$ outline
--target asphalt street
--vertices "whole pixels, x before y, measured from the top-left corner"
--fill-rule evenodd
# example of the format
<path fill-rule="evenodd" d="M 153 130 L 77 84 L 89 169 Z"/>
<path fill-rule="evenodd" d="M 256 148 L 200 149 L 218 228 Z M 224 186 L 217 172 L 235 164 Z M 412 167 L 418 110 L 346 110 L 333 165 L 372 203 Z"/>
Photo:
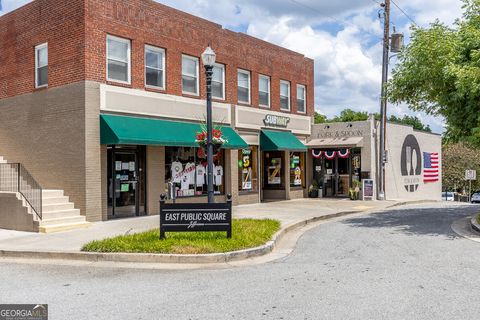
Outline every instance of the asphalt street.
<path fill-rule="evenodd" d="M 264 264 L 216 270 L 189 270 L 175 271 L 126 269 L 28 264 L 0 261 L 0 303 L 49 303 L 50 319 L 301 319 L 479 319 L 480 283 L 480 243 L 457 236 L 451 229 L 452 222 L 479 211 L 480 207 L 472 205 L 456 206 L 441 204 L 401 207 L 391 211 L 348 218 L 323 224 L 305 233 L 300 239 L 293 253 L 285 258 Z"/>

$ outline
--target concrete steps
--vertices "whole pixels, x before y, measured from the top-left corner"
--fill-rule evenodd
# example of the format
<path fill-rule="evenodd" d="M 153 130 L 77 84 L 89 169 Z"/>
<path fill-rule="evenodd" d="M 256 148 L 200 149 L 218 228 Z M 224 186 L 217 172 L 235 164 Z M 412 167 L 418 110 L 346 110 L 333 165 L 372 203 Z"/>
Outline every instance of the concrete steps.
<path fill-rule="evenodd" d="M 46 233 L 55 232 L 87 227 L 91 224 L 85 220 L 85 216 L 82 216 L 79 209 L 75 209 L 73 203 L 69 202 L 69 198 L 65 196 L 63 190 L 55 190 L 47 189 L 42 191 L 42 219 L 39 223 L 39 232 Z"/>
<path fill-rule="evenodd" d="M 16 189 L 18 175 L 16 166 L 9 167 L 7 166 L 2 166 L 2 178 L 3 184 L 0 184 L 0 191 L 6 191 L 11 193 L 13 197 L 6 195 L 3 198 L 7 201 L 9 207 L 4 210 L 6 212 L 0 212 L 0 217 L 5 216 L 7 220 L 12 211 L 16 212 L 20 216 L 16 220 L 20 221 L 23 226 L 19 226 L 17 230 L 34 231 L 45 233 L 56 232 L 87 227 L 91 224 L 85 220 L 85 216 L 82 216 L 79 209 L 75 209 L 74 203 L 70 202 L 68 196 L 65 196 L 63 190 L 49 189 L 42 190 L 42 218 L 40 219 L 22 196 L 15 190 L 10 190 L 14 185 Z M 27 182 L 21 179 L 21 183 L 24 189 L 29 187 Z M 15 225 L 9 222 L 7 229 L 15 229 Z M 0 164 L 7 163 L 6 159 L 0 156 Z M 18 209 L 13 210 L 15 201 L 18 203 Z M 3 206 L 0 202 L 0 210 Z"/>

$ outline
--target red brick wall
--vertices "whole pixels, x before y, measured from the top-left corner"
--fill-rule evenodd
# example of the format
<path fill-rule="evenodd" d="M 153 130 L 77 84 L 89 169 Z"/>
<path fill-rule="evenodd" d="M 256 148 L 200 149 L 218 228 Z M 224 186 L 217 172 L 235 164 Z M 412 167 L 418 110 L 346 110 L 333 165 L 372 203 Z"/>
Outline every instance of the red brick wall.
<path fill-rule="evenodd" d="M 49 58 L 49 87 L 55 87 L 85 79 L 84 54 L 84 0 L 37 0 L 12 12 L 0 17 L 0 99 L 35 91 L 35 54 L 34 47 L 39 44 L 48 42 Z"/>
<path fill-rule="evenodd" d="M 49 42 L 49 88 L 83 80 L 92 80 L 106 84 L 106 34 L 132 39 L 132 83 L 128 87 L 144 89 L 144 44 L 166 48 L 166 93 L 177 95 L 181 95 L 181 54 L 188 54 L 199 58 L 209 41 L 217 54 L 217 61 L 226 65 L 226 103 L 237 104 L 237 68 L 251 70 L 251 98 L 252 106 L 258 106 L 258 74 L 265 74 L 271 76 L 271 109 L 279 111 L 279 95 L 280 79 L 291 81 L 291 110 L 296 113 L 296 83 L 306 85 L 307 89 L 307 114 L 313 114 L 314 85 L 313 60 L 306 58 L 302 55 L 243 34 L 225 30 L 219 25 L 157 3 L 151 0 L 37 0 L 0 18 L 0 98 L 34 91 L 34 46 L 44 42 Z M 202 66 L 200 72 L 200 98 L 205 98 L 205 79 Z"/>
<path fill-rule="evenodd" d="M 186 54 L 200 58 L 207 44 L 211 44 L 217 55 L 217 61 L 226 65 L 226 102 L 237 104 L 237 68 L 250 70 L 252 78 L 251 98 L 253 106 L 258 106 L 258 74 L 271 75 L 271 109 L 279 111 L 280 99 L 279 95 L 280 79 L 289 80 L 291 84 L 292 111 L 296 113 L 296 83 L 306 85 L 307 89 L 307 114 L 313 114 L 314 85 L 313 60 L 306 58 L 302 55 L 241 33 L 225 30 L 219 25 L 157 3 L 150 0 L 87 0 L 86 15 L 87 45 L 87 78 L 95 81 L 106 82 L 105 43 L 107 34 L 130 39 L 132 47 L 132 82 L 129 87 L 144 89 L 144 44 L 166 48 L 166 93 L 182 96 L 181 83 L 181 55 Z M 200 97 L 205 99 L 205 79 L 202 66 L 200 69 Z"/>

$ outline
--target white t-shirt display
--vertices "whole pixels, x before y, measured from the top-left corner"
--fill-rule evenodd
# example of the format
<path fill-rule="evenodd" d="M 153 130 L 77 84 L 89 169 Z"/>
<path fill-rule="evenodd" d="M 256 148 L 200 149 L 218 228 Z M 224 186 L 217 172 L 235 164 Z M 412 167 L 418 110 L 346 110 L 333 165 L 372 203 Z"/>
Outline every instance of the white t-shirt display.
<path fill-rule="evenodd" d="M 184 174 L 188 176 L 188 178 L 189 184 L 193 185 L 195 182 L 195 167 L 196 169 L 195 163 L 191 162 L 190 162 L 185 165 L 185 167 Z"/>
<path fill-rule="evenodd" d="M 217 187 L 218 186 L 222 185 L 223 175 L 223 167 L 219 165 L 218 165 L 214 167 L 214 183 Z"/>
<path fill-rule="evenodd" d="M 181 179 L 181 190 L 188 190 L 190 185 L 190 181 L 189 176 L 188 174 L 184 174 Z"/>
<path fill-rule="evenodd" d="M 171 172 L 172 180 L 174 183 L 180 183 L 182 179 L 183 173 L 182 174 L 183 169 L 183 165 L 179 162 L 172 162 L 171 168 Z"/>
<path fill-rule="evenodd" d="M 196 183 L 197 187 L 200 187 L 204 185 L 205 183 L 205 178 L 206 170 L 204 166 L 200 164 L 196 166 Z"/>

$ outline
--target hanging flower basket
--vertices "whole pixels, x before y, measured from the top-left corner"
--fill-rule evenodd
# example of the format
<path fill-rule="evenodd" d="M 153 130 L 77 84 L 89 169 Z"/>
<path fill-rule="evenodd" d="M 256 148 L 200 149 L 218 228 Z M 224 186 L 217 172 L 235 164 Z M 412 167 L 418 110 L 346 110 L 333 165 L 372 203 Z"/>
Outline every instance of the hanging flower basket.
<path fill-rule="evenodd" d="M 212 132 L 212 136 L 213 154 L 216 154 L 221 148 L 224 144 L 228 142 L 228 140 L 224 138 L 221 130 L 219 129 L 213 129 Z M 202 125 L 202 132 L 197 132 L 196 138 L 195 142 L 199 145 L 199 147 L 203 149 L 205 154 L 207 153 L 207 131 Z"/>

